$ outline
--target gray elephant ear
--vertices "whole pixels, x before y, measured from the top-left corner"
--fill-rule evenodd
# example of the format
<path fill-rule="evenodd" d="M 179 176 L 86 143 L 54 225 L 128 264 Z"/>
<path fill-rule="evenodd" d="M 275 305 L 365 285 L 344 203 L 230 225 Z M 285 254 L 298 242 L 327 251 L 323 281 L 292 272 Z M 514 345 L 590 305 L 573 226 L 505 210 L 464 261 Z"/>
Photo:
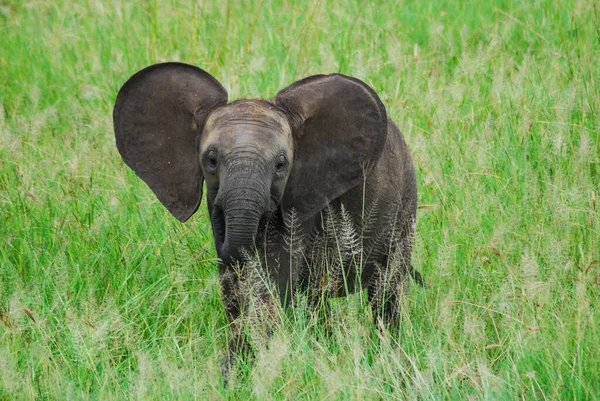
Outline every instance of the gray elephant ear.
<path fill-rule="evenodd" d="M 378 159 L 383 149 L 387 135 L 387 114 L 384 106 L 375 92 L 363 82 L 357 79 L 339 74 L 312 76 L 296 82 L 278 93 L 275 99 L 276 104 L 290 114 L 295 142 L 294 162 L 282 201 L 283 210 L 295 208 L 301 219 L 308 218 L 321 210 L 330 202 L 354 187 L 363 184 L 364 175 Z"/>
<path fill-rule="evenodd" d="M 227 93 L 215 78 L 201 69 L 190 65 L 179 63 L 164 63 L 150 66 L 134 74 L 119 91 L 113 112 L 114 129 L 117 147 L 124 161 L 152 190 L 163 205 L 179 220 L 186 221 L 197 209 L 201 200 L 203 179 L 199 158 L 199 136 L 205 120 L 211 110 L 227 102 Z"/>

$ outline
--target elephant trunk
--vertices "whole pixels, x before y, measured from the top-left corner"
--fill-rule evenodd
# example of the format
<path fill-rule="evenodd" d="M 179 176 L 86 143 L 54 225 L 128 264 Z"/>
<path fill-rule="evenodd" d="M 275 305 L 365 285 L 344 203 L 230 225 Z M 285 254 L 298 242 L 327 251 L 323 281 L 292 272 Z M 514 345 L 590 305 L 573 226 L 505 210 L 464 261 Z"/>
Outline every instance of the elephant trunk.
<path fill-rule="evenodd" d="M 213 224 L 221 225 L 215 229 L 217 241 L 222 243 L 216 245 L 220 259 L 226 264 L 231 264 L 237 261 L 242 261 L 244 256 L 243 252 L 247 252 L 252 255 L 255 245 L 255 241 L 261 220 L 268 211 L 268 196 L 263 195 L 263 191 L 253 188 L 233 186 L 235 189 L 224 193 L 224 196 L 216 206 L 217 212 Z"/>

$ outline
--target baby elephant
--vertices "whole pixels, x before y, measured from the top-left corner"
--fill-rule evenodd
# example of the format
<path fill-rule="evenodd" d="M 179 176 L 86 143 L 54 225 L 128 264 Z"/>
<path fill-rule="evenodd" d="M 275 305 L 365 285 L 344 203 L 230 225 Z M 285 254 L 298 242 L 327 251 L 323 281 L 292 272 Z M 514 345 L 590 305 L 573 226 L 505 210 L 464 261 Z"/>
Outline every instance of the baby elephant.
<path fill-rule="evenodd" d="M 345 295 L 366 287 L 375 317 L 392 324 L 398 315 L 397 299 L 408 276 L 421 283 L 421 275 L 411 267 L 411 252 L 416 213 L 417 193 L 413 163 L 400 131 L 388 117 L 384 106 L 376 93 L 360 80 L 339 74 L 317 75 L 303 79 L 280 91 L 273 100 L 245 99 L 229 103 L 226 91 L 215 78 L 197 67 L 180 63 L 164 63 L 150 66 L 134 74 L 119 91 L 113 113 L 116 143 L 123 160 L 147 184 L 170 213 L 183 222 L 199 208 L 204 181 L 216 250 L 220 259 L 219 272 L 226 312 L 235 332 L 230 349 L 233 354 L 243 342 L 240 323 L 252 308 L 242 287 L 256 271 L 263 276 L 251 286 L 266 304 L 275 292 L 285 306 L 297 291 L 304 291 L 314 306 L 327 297 Z"/>

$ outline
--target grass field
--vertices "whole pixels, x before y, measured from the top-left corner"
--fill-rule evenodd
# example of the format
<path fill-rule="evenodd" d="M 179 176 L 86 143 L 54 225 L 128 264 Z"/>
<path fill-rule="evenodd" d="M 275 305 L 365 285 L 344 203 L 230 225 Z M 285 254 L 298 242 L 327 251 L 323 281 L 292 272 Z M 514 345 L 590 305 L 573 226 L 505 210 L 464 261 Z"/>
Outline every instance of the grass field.
<path fill-rule="evenodd" d="M 600 4 L 592 1 L 389 1 L 385 6 L 349 1 L 130 1 L 0 0 L 0 400 L 26 399 L 329 399 L 510 400 L 521 399 L 600 400 Z M 212 237 L 205 205 L 187 224 L 178 223 L 157 201 L 151 191 L 122 162 L 114 144 L 111 112 L 118 89 L 134 72 L 150 64 L 170 60 L 191 63 L 207 70 L 223 83 L 231 97 L 269 97 L 295 80 L 314 73 L 340 72 L 362 78 L 377 91 L 405 135 L 416 163 L 420 205 L 413 261 L 427 281 L 428 289 L 413 287 L 405 297 L 399 332 L 380 332 L 372 322 L 369 308 L 358 295 L 334 301 L 331 337 L 322 336 L 313 316 L 302 307 L 291 308 L 265 348 L 258 349 L 254 363 L 239 365 L 228 388 L 223 388 L 220 365 L 229 335 L 221 300 Z"/>

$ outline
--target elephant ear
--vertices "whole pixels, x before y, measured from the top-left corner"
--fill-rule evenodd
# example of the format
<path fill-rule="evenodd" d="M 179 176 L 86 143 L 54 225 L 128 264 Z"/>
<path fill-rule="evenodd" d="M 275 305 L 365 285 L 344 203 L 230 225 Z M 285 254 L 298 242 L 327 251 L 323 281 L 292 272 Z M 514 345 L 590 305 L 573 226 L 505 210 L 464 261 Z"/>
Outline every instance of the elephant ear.
<path fill-rule="evenodd" d="M 363 82 L 357 79 L 339 74 L 312 76 L 296 82 L 278 93 L 275 99 L 276 104 L 290 114 L 295 143 L 294 162 L 282 201 L 283 210 L 296 209 L 300 219 L 305 219 L 319 212 L 330 202 L 354 187 L 364 182 L 364 175 L 378 159 L 383 149 L 387 135 L 387 114 L 384 106 L 375 92 Z"/>
<path fill-rule="evenodd" d="M 186 221 L 197 209 L 201 200 L 203 179 L 199 158 L 199 136 L 205 120 L 211 110 L 227 102 L 227 93 L 217 80 L 201 69 L 190 65 L 179 63 L 164 63 L 150 66 L 138 72 L 129 79 L 119 91 L 113 113 L 114 128 L 117 147 L 124 161 L 151 189 L 163 205 L 179 220 Z"/>

